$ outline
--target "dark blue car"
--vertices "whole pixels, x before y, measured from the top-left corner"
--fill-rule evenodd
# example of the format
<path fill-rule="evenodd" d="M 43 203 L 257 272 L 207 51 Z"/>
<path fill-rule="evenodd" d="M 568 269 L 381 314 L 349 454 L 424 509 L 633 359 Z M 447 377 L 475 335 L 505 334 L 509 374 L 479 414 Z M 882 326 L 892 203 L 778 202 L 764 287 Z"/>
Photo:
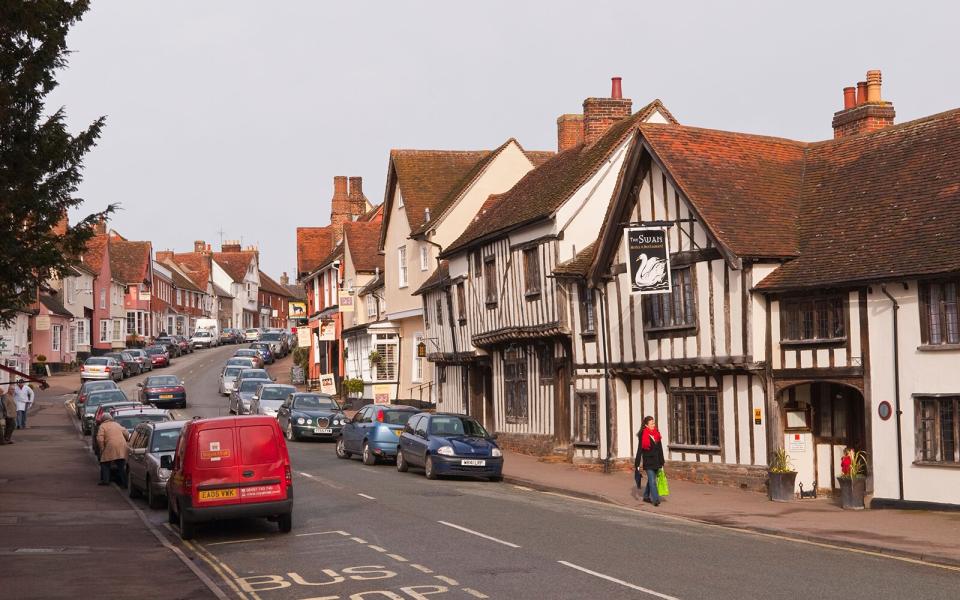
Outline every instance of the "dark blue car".
<path fill-rule="evenodd" d="M 417 413 L 408 421 L 400 438 L 397 460 L 397 471 L 406 472 L 411 465 L 424 467 L 426 478 L 431 479 L 446 475 L 485 477 L 492 481 L 502 481 L 503 456 L 502 452 L 490 434 L 474 419 L 465 415 L 446 413 Z"/>
<path fill-rule="evenodd" d="M 374 465 L 381 459 L 393 460 L 396 456 L 399 440 L 405 425 L 413 415 L 418 414 L 418 409 L 409 406 L 395 405 L 379 405 L 369 404 L 357 412 L 351 420 L 346 422 L 337 441 L 336 453 L 339 458 L 348 459 L 354 454 L 360 454 L 365 465 Z"/>
<path fill-rule="evenodd" d="M 258 343 L 260 342 L 251 344 L 250 348 L 257 350 L 265 365 L 266 364 L 273 364 L 275 359 L 270 347 L 270 343 Z"/>

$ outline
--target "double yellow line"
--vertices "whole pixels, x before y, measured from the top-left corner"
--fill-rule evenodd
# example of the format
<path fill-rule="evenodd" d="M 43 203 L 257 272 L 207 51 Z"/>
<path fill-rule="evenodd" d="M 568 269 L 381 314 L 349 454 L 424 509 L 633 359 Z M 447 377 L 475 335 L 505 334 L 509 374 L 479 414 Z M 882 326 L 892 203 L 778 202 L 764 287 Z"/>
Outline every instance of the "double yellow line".
<path fill-rule="evenodd" d="M 254 592 L 244 592 L 237 584 L 239 577 L 229 566 L 204 547 L 199 543 L 181 539 L 180 541 L 197 556 L 207 564 L 227 585 L 241 600 L 261 600 L 259 596 Z M 171 533 L 176 534 L 168 523 L 164 525 Z"/>

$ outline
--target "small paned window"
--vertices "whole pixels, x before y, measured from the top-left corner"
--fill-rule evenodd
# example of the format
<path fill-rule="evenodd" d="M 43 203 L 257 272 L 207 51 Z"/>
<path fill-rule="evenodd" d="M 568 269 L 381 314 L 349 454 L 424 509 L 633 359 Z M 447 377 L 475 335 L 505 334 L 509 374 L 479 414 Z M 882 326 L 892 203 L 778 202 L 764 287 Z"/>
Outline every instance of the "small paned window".
<path fill-rule="evenodd" d="M 695 447 L 706 450 L 720 450 L 720 421 L 717 394 L 715 390 L 690 390 L 681 392 L 676 392 L 671 395 L 671 429 L 672 445 Z"/>
<path fill-rule="evenodd" d="M 484 259 L 483 270 L 484 275 L 485 301 L 488 306 L 495 306 L 498 301 L 497 276 L 495 257 L 491 256 Z"/>
<path fill-rule="evenodd" d="M 829 296 L 831 297 L 788 299 L 782 300 L 780 305 L 781 323 L 781 339 L 785 341 L 844 341 L 846 337 L 845 303 L 843 296 Z"/>
<path fill-rule="evenodd" d="M 524 249 L 523 254 L 525 293 L 529 296 L 540 294 L 541 290 L 541 278 L 539 254 L 537 247 Z"/>
<path fill-rule="evenodd" d="M 465 287 L 464 282 L 458 283 L 456 288 L 458 307 L 458 319 L 461 325 L 466 322 L 466 310 Z"/>
<path fill-rule="evenodd" d="M 593 291 L 581 283 L 578 288 L 581 333 L 585 335 L 594 335 L 596 332 L 596 319 L 594 298 Z"/>
<path fill-rule="evenodd" d="M 510 349 L 505 352 L 503 362 L 504 375 L 503 373 L 505 396 L 504 400 L 505 404 L 504 411 L 506 423 L 515 424 L 524 424 L 528 422 L 527 361 L 525 353 L 517 349 Z"/>
<path fill-rule="evenodd" d="M 931 345 L 954 344 L 960 344 L 960 319 L 958 319 L 958 282 L 932 282 L 923 284 L 920 288 L 921 310 L 921 324 L 923 343 Z"/>
<path fill-rule="evenodd" d="M 920 397 L 916 399 L 916 461 L 926 463 L 936 463 L 956 465 L 960 462 L 960 396 L 947 396 L 945 397 Z"/>
<path fill-rule="evenodd" d="M 697 321 L 695 299 L 691 269 L 687 267 L 671 270 L 672 290 L 669 294 L 654 294 L 644 295 L 642 301 L 645 331 L 653 331 L 667 329 L 684 329 L 696 327 Z"/>
<path fill-rule="evenodd" d="M 577 444 L 594 446 L 599 444 L 598 407 L 598 401 L 596 392 L 577 392 L 575 399 L 575 424 L 574 439 Z"/>

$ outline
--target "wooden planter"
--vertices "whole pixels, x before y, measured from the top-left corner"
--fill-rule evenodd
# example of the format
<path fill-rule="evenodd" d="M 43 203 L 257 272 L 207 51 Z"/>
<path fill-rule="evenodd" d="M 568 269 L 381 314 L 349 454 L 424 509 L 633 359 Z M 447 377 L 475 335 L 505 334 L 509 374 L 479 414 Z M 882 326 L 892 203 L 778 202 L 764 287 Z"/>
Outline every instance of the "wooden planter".
<path fill-rule="evenodd" d="M 843 509 L 858 510 L 864 510 L 864 499 L 866 492 L 866 479 L 862 477 L 853 479 L 842 477 L 837 478 L 840 488 L 841 505 Z"/>
<path fill-rule="evenodd" d="M 789 502 L 795 500 L 795 484 L 797 473 L 793 471 L 791 472 L 768 472 L 768 496 L 771 501 L 780 502 Z"/>

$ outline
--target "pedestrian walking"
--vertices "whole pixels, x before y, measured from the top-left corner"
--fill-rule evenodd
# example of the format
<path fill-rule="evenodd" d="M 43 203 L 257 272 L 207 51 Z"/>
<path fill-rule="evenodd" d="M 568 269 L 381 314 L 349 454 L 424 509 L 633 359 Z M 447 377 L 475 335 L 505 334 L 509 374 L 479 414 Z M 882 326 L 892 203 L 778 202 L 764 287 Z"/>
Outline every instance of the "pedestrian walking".
<path fill-rule="evenodd" d="M 647 477 L 647 481 L 643 494 L 643 501 L 651 503 L 655 506 L 659 506 L 660 500 L 657 484 L 657 473 L 665 464 L 662 447 L 661 435 L 657 428 L 655 419 L 651 416 L 646 416 L 643 421 L 643 426 L 638 435 L 640 439 L 640 445 L 639 456 L 642 460 L 642 465 Z"/>
<path fill-rule="evenodd" d="M 99 485 L 109 485 L 113 471 L 117 471 L 121 485 L 126 487 L 126 475 L 125 470 L 127 454 L 127 432 L 125 428 L 113 420 L 112 415 L 106 413 L 99 427 L 96 439 L 100 452 L 100 478 Z"/>
<path fill-rule="evenodd" d="M 17 424 L 17 413 L 16 402 L 14 399 L 14 387 L 12 384 L 7 386 L 7 390 L 3 394 L 0 400 L 0 405 L 2 413 L 4 429 L 2 441 L 0 439 L 0 444 L 10 444 L 14 443 L 12 439 L 13 432 Z"/>
<path fill-rule="evenodd" d="M 34 401 L 34 393 L 31 387 L 26 385 L 22 379 L 18 379 L 14 391 L 14 398 L 16 405 L 17 429 L 25 429 L 27 426 L 27 415 L 29 410 L 32 406 Z"/>

